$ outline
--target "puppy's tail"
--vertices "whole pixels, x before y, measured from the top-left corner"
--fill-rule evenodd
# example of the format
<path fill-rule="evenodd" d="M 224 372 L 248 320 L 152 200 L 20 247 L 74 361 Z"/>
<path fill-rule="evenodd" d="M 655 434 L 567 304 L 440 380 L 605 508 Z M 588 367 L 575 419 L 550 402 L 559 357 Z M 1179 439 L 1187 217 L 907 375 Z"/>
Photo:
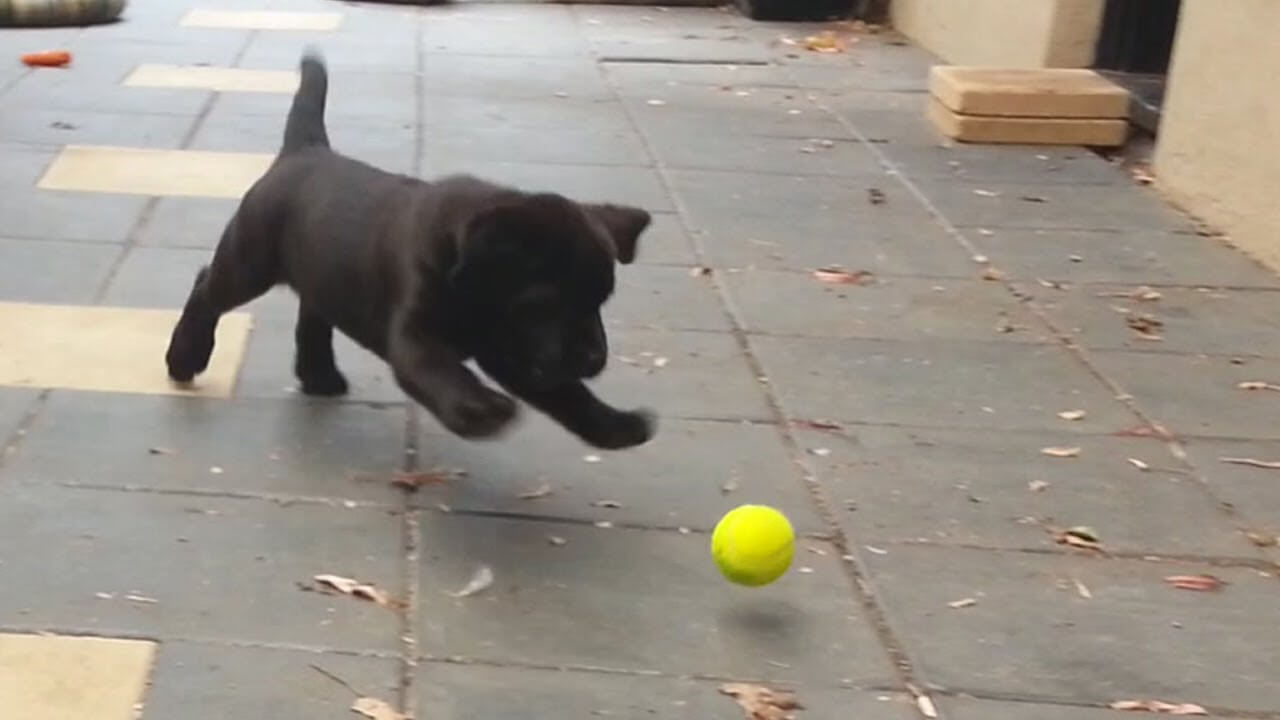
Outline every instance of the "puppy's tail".
<path fill-rule="evenodd" d="M 315 48 L 309 46 L 300 61 L 300 83 L 289 111 L 280 155 L 284 156 L 311 147 L 329 147 L 324 118 L 328 82 L 327 71 L 323 58 Z"/>

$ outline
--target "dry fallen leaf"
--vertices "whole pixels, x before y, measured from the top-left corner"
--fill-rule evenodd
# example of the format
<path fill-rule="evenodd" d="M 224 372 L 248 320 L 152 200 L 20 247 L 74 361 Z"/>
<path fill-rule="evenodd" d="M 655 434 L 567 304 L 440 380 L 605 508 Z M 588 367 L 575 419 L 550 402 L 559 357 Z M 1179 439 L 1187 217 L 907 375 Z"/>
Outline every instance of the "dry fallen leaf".
<path fill-rule="evenodd" d="M 1280 537 L 1270 534 L 1253 531 L 1250 531 L 1245 533 L 1248 540 L 1257 547 L 1273 547 L 1280 543 Z"/>
<path fill-rule="evenodd" d="M 1220 457 L 1219 460 L 1224 463 L 1242 465 L 1266 469 L 1280 469 L 1280 461 L 1265 461 L 1252 458 Z"/>
<path fill-rule="evenodd" d="M 1092 599 L 1093 595 L 1089 588 L 1081 581 L 1079 579 L 1073 578 L 1073 583 L 1078 594 L 1083 598 L 1088 599 Z"/>
<path fill-rule="evenodd" d="M 1039 492 L 1044 490 L 1051 486 L 1049 482 L 1041 480 L 1033 480 L 1028 483 L 1028 489 L 1033 492 Z"/>
<path fill-rule="evenodd" d="M 1200 575 L 1174 575 L 1164 578 L 1165 582 L 1178 589 L 1206 592 L 1220 590 L 1226 583 L 1216 576 L 1205 574 Z"/>
<path fill-rule="evenodd" d="M 1190 703 L 1170 703 L 1158 700 L 1123 700 L 1110 703 L 1109 707 L 1115 710 L 1152 712 L 1186 716 L 1193 715 L 1208 715 L 1206 709 L 1201 706 Z"/>
<path fill-rule="evenodd" d="M 868 199 L 871 204 L 876 205 L 884 204 L 887 198 L 884 192 L 878 188 L 872 187 L 868 189 Z"/>
<path fill-rule="evenodd" d="M 169 448 L 163 447 L 152 447 L 148 449 L 149 454 L 154 455 L 171 455 L 175 453 L 175 451 Z"/>
<path fill-rule="evenodd" d="M 470 581 L 460 591 L 447 593 L 454 598 L 463 598 L 475 595 L 490 587 L 495 581 L 494 575 L 490 567 L 486 565 L 483 565 L 478 568 Z"/>
<path fill-rule="evenodd" d="M 1086 410 L 1070 410 L 1068 411 L 1064 411 L 1057 413 L 1058 417 L 1065 420 L 1072 421 L 1077 421 L 1083 419 L 1086 415 Z"/>
<path fill-rule="evenodd" d="M 1150 469 L 1149 464 L 1137 458 L 1127 458 L 1127 461 L 1132 465 L 1138 469 L 1145 472 Z"/>
<path fill-rule="evenodd" d="M 870 284 L 874 277 L 872 273 L 863 270 L 855 271 L 847 271 L 839 268 L 825 267 L 813 271 L 813 277 L 821 282 L 833 284 L 844 284 L 863 285 Z"/>
<path fill-rule="evenodd" d="M 1020 200 L 1027 202 L 1034 203 L 1047 203 L 1048 199 L 1042 196 L 1032 195 L 1024 195 L 1020 196 Z"/>
<path fill-rule="evenodd" d="M 544 483 L 536 489 L 519 494 L 517 498 L 524 500 L 529 500 L 542 498 L 548 496 L 553 492 L 551 487 L 548 483 Z"/>
<path fill-rule="evenodd" d="M 982 189 L 974 189 L 973 194 L 983 197 L 993 198 L 1001 196 L 1001 192 Z"/>
<path fill-rule="evenodd" d="M 613 500 L 604 499 L 591 502 L 592 507 L 614 509 L 621 508 L 622 504 L 620 502 Z"/>
<path fill-rule="evenodd" d="M 1143 313 L 1133 313 L 1126 316 L 1126 324 L 1138 334 L 1139 338 L 1145 340 L 1158 341 L 1163 339 L 1158 332 L 1163 328 L 1164 324 L 1162 321 L 1149 314 Z"/>
<path fill-rule="evenodd" d="M 935 704 L 928 695 L 921 694 L 916 696 L 916 703 L 919 711 L 925 718 L 934 719 L 938 718 L 938 713 Z"/>
<path fill-rule="evenodd" d="M 392 475 L 391 485 L 408 490 L 416 490 L 424 486 L 442 484 L 465 476 L 465 472 L 458 470 L 438 470 L 407 472 L 397 471 Z"/>
<path fill-rule="evenodd" d="M 959 600 L 953 601 L 947 603 L 948 607 L 955 609 L 959 609 L 971 607 L 977 605 L 977 600 L 973 598 L 964 598 Z"/>
<path fill-rule="evenodd" d="M 1270 383 L 1262 381 L 1245 381 L 1237 384 L 1236 388 L 1244 390 L 1261 390 L 1280 391 L 1280 385 Z"/>
<path fill-rule="evenodd" d="M 720 686 L 719 692 L 733 698 L 742 709 L 747 720 L 795 720 L 797 714 L 793 711 L 804 709 L 792 692 L 778 691 L 759 685 L 744 683 L 727 683 Z"/>
<path fill-rule="evenodd" d="M 1095 531 L 1087 526 L 1078 526 L 1057 532 L 1054 536 L 1055 542 L 1077 548 L 1101 551 L 1102 545 Z"/>
<path fill-rule="evenodd" d="M 809 36 L 804 39 L 804 46 L 811 51 L 821 53 L 840 53 L 845 51 L 846 47 L 847 41 L 831 31 L 822 31 L 824 32 Z"/>
<path fill-rule="evenodd" d="M 690 269 L 689 273 L 691 277 L 698 277 L 710 275 L 712 272 L 711 268 L 703 266 L 697 266 Z"/>
<path fill-rule="evenodd" d="M 550 544 L 557 547 L 561 547 L 566 545 L 568 541 L 565 538 L 558 536 L 551 535 L 546 538 Z"/>
<path fill-rule="evenodd" d="M 1005 279 L 1005 273 L 997 268 L 989 266 L 990 267 L 985 268 L 981 276 L 983 280 L 992 281 L 999 281 Z"/>
<path fill-rule="evenodd" d="M 329 574 L 321 574 L 313 577 L 313 581 L 323 588 L 327 588 L 346 595 L 370 601 L 383 606 L 391 606 L 392 602 L 389 595 L 372 584 L 361 582 L 351 578 Z"/>
<path fill-rule="evenodd" d="M 793 424 L 817 430 L 842 430 L 843 426 L 836 422 L 823 419 L 802 419 L 793 421 Z"/>
<path fill-rule="evenodd" d="M 1058 458 L 1071 458 L 1078 457 L 1081 453 L 1081 448 L 1077 447 L 1046 447 L 1041 449 L 1041 454 L 1046 456 Z"/>
<path fill-rule="evenodd" d="M 360 697 L 354 701 L 350 709 L 354 712 L 362 715 L 371 720 L 407 720 L 407 716 L 397 711 L 388 703 L 379 699 L 368 697 Z"/>
<path fill-rule="evenodd" d="M 1149 185 L 1153 183 L 1155 179 L 1154 175 L 1151 173 L 1150 168 L 1144 165 L 1135 165 L 1130 168 L 1130 173 L 1135 182 L 1140 185 Z"/>
<path fill-rule="evenodd" d="M 1163 297 L 1161 293 L 1148 286 L 1141 286 L 1129 292 L 1104 292 L 1096 294 L 1099 297 L 1105 297 L 1124 298 L 1147 302 L 1159 301 Z"/>

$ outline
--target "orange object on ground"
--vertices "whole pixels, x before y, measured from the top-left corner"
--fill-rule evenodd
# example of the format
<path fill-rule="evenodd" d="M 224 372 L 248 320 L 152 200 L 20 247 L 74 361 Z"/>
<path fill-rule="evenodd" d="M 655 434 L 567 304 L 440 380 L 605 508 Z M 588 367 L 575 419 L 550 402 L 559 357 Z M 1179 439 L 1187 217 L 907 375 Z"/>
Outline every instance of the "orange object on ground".
<path fill-rule="evenodd" d="M 21 56 L 21 61 L 28 66 L 37 67 L 62 67 L 71 63 L 72 57 L 71 53 L 67 51 L 57 50 L 50 50 L 25 54 Z"/>

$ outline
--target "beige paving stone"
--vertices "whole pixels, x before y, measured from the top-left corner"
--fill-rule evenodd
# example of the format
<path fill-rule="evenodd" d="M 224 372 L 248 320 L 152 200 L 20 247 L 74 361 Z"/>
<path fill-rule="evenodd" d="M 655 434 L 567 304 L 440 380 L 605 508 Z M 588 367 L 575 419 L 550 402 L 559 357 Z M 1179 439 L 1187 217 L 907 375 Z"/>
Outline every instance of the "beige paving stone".
<path fill-rule="evenodd" d="M 137 67 L 123 82 L 124 86 L 210 90 L 218 92 L 253 92 L 291 94 L 297 89 L 299 75 L 294 71 L 265 70 L 204 66 L 187 66 L 156 64 L 144 64 Z"/>
<path fill-rule="evenodd" d="M 981 143 L 1000 143 L 1112 147 L 1122 145 L 1127 137 L 1128 124 L 1125 120 L 1102 119 L 977 116 L 957 113 L 945 107 L 935 99 L 930 99 L 927 110 L 930 121 L 946 136 L 962 142 Z"/>
<path fill-rule="evenodd" d="M 273 159 L 272 154 L 149 149 L 121 147 L 69 145 L 62 150 L 37 184 L 41 189 L 168 196 L 238 198 L 266 171 Z"/>
<path fill-rule="evenodd" d="M 135 706 L 142 703 L 156 644 L 145 641 L 102 638 L 12 634 L 0 634 L 0 716 L 33 720 L 133 720 L 137 715 Z"/>
<path fill-rule="evenodd" d="M 189 11 L 180 21 L 180 25 L 190 27 L 269 30 L 330 31 L 338 29 L 342 23 L 343 14 L 335 12 L 300 12 L 260 10 L 244 11 L 205 9 L 196 8 Z"/>
<path fill-rule="evenodd" d="M 1128 92 L 1090 69 L 1020 69 L 950 66 L 934 66 L 930 71 L 929 86 L 931 95 L 950 110 L 968 115 L 1067 118 L 1128 118 Z"/>
<path fill-rule="evenodd" d="M 175 310 L 16 303 L 0 303 L 0 385 L 12 386 L 146 394 L 194 395 L 225 398 L 231 396 L 244 355 L 253 320 L 248 313 L 231 313 L 223 317 L 218 327 L 215 350 L 208 369 L 189 387 L 176 386 L 168 378 L 164 360 L 170 334 L 180 314 Z"/>

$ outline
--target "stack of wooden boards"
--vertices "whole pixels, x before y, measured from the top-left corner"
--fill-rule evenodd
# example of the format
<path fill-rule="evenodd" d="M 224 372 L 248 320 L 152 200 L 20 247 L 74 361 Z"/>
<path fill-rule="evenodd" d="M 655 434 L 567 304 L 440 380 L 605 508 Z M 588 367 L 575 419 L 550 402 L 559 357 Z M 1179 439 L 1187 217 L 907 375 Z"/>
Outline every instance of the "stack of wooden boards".
<path fill-rule="evenodd" d="M 1126 91 L 1090 69 L 1018 69 L 948 66 L 934 66 L 930 73 L 928 117 L 945 136 L 964 142 L 1099 146 L 1113 147 L 1124 144 L 1128 129 L 1129 96 Z"/>

